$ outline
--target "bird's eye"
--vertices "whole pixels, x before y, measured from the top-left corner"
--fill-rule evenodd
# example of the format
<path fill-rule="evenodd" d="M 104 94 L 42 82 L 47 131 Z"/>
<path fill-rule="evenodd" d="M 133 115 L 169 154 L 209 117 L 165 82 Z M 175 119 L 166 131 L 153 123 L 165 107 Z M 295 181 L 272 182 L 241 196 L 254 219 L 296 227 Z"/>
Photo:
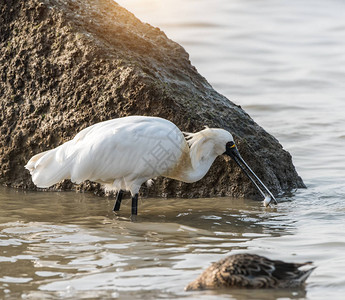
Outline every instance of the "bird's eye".
<path fill-rule="evenodd" d="M 226 148 L 234 148 L 235 147 L 235 143 L 232 141 L 226 143 Z"/>

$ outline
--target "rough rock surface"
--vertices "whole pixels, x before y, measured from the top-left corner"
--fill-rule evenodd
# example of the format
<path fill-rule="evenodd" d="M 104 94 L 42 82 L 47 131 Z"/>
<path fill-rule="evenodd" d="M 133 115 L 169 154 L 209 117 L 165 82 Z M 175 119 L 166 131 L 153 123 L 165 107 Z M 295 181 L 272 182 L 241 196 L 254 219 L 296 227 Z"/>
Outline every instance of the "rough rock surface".
<path fill-rule="evenodd" d="M 194 132 L 202 129 L 203 125 L 223 128 L 232 132 L 244 159 L 275 194 L 305 186 L 293 167 L 290 154 L 284 150 L 277 140 L 258 125 L 239 107 L 215 91 L 190 63 L 188 54 L 181 46 L 166 37 L 162 31 L 140 21 L 132 14 L 111 0 L 1 0 L 0 5 L 0 145 L 0 182 L 10 186 L 34 189 L 29 173 L 23 168 L 29 158 L 36 153 L 55 147 L 72 138 L 80 130 L 99 121 L 130 115 L 146 115 L 159 116 L 170 120 L 179 126 L 181 130 Z M 182 197 L 215 196 L 255 197 L 257 193 L 250 182 L 233 162 L 225 163 L 225 158 L 219 157 L 203 180 L 193 184 L 187 184 L 162 178 L 157 179 L 151 188 L 141 190 L 146 194 L 158 196 L 175 196 Z M 99 185 L 88 182 L 75 188 L 103 193 Z M 61 189 L 74 188 L 70 182 L 65 181 L 54 187 Z"/>

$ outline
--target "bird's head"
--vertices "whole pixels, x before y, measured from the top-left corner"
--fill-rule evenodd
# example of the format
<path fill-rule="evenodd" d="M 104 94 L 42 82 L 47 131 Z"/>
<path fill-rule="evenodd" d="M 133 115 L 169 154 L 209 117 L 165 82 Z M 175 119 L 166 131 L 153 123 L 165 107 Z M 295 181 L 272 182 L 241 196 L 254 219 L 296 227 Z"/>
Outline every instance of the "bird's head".
<path fill-rule="evenodd" d="M 223 129 L 214 128 L 210 128 L 205 125 L 205 129 L 196 133 L 185 133 L 188 143 L 191 148 L 191 152 L 193 153 L 193 157 L 199 160 L 203 158 L 210 157 L 210 156 L 215 157 L 224 154 L 226 147 L 227 142 L 234 142 L 232 135 L 227 131 Z"/>
<path fill-rule="evenodd" d="M 238 165 L 252 182 L 264 198 L 264 202 L 265 206 L 269 205 L 271 201 L 277 205 L 277 202 L 273 195 L 252 170 L 247 164 L 241 156 L 237 148 L 232 135 L 227 131 L 222 129 L 208 128 L 206 127 L 205 129 L 199 132 L 200 136 L 195 136 L 194 138 L 199 140 L 200 143 L 202 138 L 204 144 L 209 144 L 210 147 L 215 155 L 221 155 L 223 154 L 231 157 Z"/>

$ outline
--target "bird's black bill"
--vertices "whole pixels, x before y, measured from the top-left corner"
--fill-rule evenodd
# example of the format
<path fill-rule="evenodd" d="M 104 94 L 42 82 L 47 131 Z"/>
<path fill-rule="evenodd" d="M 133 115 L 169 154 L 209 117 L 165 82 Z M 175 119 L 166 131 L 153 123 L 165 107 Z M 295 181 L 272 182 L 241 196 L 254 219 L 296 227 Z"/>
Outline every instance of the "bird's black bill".
<path fill-rule="evenodd" d="M 234 143 L 228 143 L 226 147 L 226 151 L 225 154 L 229 155 L 237 164 L 244 172 L 246 175 L 256 187 L 265 199 L 265 205 L 268 204 L 267 205 L 272 201 L 274 204 L 278 204 L 274 196 L 258 177 L 251 169 L 244 160 L 241 156 Z M 271 199 L 267 204 L 266 202 L 267 197 Z"/>

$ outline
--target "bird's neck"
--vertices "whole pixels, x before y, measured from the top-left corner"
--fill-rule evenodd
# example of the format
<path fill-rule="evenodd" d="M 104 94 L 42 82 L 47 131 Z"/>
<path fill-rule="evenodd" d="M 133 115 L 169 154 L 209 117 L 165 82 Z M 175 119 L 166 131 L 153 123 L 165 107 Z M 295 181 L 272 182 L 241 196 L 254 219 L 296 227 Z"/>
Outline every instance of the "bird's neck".
<path fill-rule="evenodd" d="M 189 172 L 187 172 L 185 177 L 183 181 L 191 183 L 191 182 L 195 182 L 203 178 L 206 174 L 210 168 L 216 157 L 216 155 L 212 156 L 209 156 L 205 158 L 198 161 L 197 164 L 192 165 L 192 167 Z"/>
<path fill-rule="evenodd" d="M 178 180 L 189 183 L 195 182 L 203 178 L 206 174 L 217 156 L 210 147 L 203 147 L 195 148 L 197 147 L 188 148 L 187 143 L 176 167 L 164 176 Z"/>

